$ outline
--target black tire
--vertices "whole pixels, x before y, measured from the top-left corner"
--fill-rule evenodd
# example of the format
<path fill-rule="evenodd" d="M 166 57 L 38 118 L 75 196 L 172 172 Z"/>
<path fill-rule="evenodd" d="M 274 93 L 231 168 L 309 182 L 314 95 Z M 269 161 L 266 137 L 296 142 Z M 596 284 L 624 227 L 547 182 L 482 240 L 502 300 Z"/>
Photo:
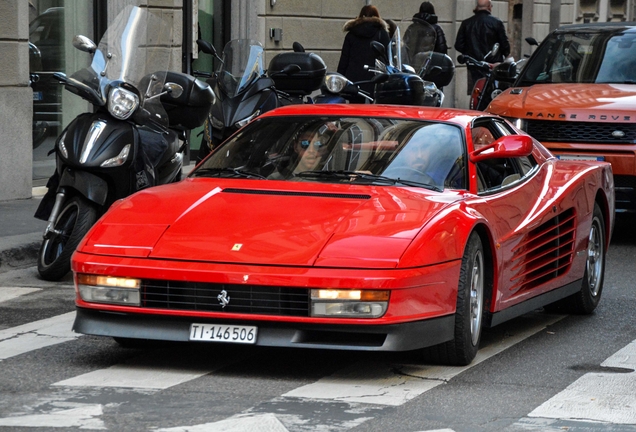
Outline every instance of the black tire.
<path fill-rule="evenodd" d="M 559 312 L 584 315 L 593 313 L 600 301 L 603 287 L 605 264 L 606 237 L 605 232 L 605 223 L 603 214 L 598 204 L 595 204 L 588 240 L 587 256 L 581 291 L 547 306 L 544 309 L 549 312 Z"/>
<path fill-rule="evenodd" d="M 43 279 L 50 281 L 57 281 L 64 277 L 70 270 L 70 261 L 73 253 L 84 236 L 97 220 L 98 214 L 96 206 L 80 196 L 76 196 L 64 203 L 61 211 L 54 223 L 55 232 L 51 233 L 48 239 L 44 239 L 38 254 L 38 272 Z"/>
<path fill-rule="evenodd" d="M 470 364 L 475 357 L 479 348 L 484 313 L 485 279 L 486 273 L 484 252 L 482 243 L 478 234 L 473 232 L 469 238 L 462 260 L 460 275 L 458 286 L 456 307 L 454 337 L 451 341 L 428 348 L 424 350 L 425 359 L 435 363 L 456 366 L 464 366 Z"/>

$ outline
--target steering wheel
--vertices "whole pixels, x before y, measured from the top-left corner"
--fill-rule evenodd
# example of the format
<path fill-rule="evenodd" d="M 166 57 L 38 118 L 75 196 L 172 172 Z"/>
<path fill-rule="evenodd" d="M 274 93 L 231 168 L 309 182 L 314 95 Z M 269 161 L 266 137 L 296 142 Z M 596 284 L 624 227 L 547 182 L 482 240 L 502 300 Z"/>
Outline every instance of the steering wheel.
<path fill-rule="evenodd" d="M 437 184 L 433 178 L 428 174 L 418 170 L 411 167 L 403 166 L 397 167 L 391 167 L 382 173 L 383 176 L 418 182 L 431 185 L 435 185 Z M 404 175 L 406 173 L 412 173 L 408 177 Z"/>

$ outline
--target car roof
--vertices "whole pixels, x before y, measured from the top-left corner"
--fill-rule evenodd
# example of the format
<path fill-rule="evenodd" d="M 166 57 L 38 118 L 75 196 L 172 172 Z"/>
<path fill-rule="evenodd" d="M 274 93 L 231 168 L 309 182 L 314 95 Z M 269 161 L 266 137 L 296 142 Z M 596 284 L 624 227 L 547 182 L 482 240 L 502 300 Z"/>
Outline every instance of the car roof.
<path fill-rule="evenodd" d="M 632 32 L 636 32 L 636 22 L 599 22 L 595 23 L 568 24 L 558 27 L 554 32 L 562 33 L 563 32 L 567 33 L 582 32 L 619 32 L 623 31 Z"/>
<path fill-rule="evenodd" d="M 309 115 L 342 116 L 361 117 L 359 116 L 416 119 L 449 122 L 465 127 L 477 117 L 498 117 L 485 112 L 447 108 L 437 108 L 417 106 L 362 104 L 298 104 L 282 107 L 265 113 L 260 117 L 279 116 L 294 116 Z"/>

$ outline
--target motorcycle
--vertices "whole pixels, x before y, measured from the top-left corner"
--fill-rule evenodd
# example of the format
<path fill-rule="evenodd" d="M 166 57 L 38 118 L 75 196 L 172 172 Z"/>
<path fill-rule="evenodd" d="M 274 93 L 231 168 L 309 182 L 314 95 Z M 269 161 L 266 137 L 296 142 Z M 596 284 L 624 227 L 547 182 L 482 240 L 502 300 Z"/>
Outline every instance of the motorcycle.
<path fill-rule="evenodd" d="M 376 54 L 375 69 L 369 69 L 376 75 L 370 80 L 374 85 L 374 94 L 368 94 L 358 87 L 364 82 L 353 83 L 341 74 L 335 73 L 328 73 L 321 89 L 322 95 L 316 99 L 316 103 L 334 102 L 334 96 L 340 96 L 341 100 L 336 102 L 344 103 L 352 96 L 362 96 L 372 103 L 381 104 L 396 104 L 440 107 L 443 103 L 444 95 L 440 88 L 449 84 L 454 75 L 454 65 L 448 56 L 430 51 L 409 54 L 402 45 L 399 28 L 397 28 L 387 49 L 380 43 L 376 41 L 371 42 L 372 48 Z M 417 70 L 406 62 L 416 61 L 420 64 Z"/>
<path fill-rule="evenodd" d="M 209 42 L 202 40 L 197 41 L 200 50 L 204 53 L 212 55 L 220 62 L 220 67 L 206 80 L 217 96 L 204 126 L 204 135 L 197 160 L 201 160 L 229 136 L 261 114 L 280 106 L 299 103 L 311 103 L 311 99 L 305 99 L 312 92 L 318 89 L 326 71 L 325 62 L 314 53 L 306 53 L 300 44 L 294 43 L 295 52 L 281 53 L 273 57 L 266 72 L 264 65 L 264 49 L 259 42 L 246 39 L 235 39 L 225 45 L 222 56 L 219 57 L 214 47 Z"/>
<path fill-rule="evenodd" d="M 84 113 L 73 119 L 56 140 L 53 151 L 56 158 L 56 170 L 47 183 L 48 190 L 34 217 L 48 221 L 38 255 L 38 272 L 44 280 L 58 280 L 70 272 L 70 259 L 78 244 L 95 222 L 115 201 L 145 188 L 180 181 L 184 150 L 187 145 L 187 131 L 203 124 L 215 97 L 209 86 L 187 74 L 170 71 L 171 57 L 169 48 L 173 44 L 172 25 L 150 9 L 128 6 L 117 16 L 98 45 L 85 36 L 77 35 L 73 40 L 74 47 L 92 55 L 91 65 L 68 76 L 62 73 L 54 73 L 55 78 L 63 84 L 65 89 L 83 98 L 95 107 L 95 112 Z"/>
<path fill-rule="evenodd" d="M 492 50 L 484 56 L 484 60 L 479 61 L 467 55 L 459 55 L 457 59 L 460 64 L 465 64 L 469 70 L 480 70 L 485 76 L 475 81 L 471 94 L 469 104 L 470 109 L 478 110 L 482 111 L 486 109 L 492 100 L 513 84 L 525 60 L 524 58 L 516 62 L 512 61 L 507 61 L 495 63 L 490 63 L 486 59 L 497 55 L 499 48 L 499 44 L 495 43 Z"/>

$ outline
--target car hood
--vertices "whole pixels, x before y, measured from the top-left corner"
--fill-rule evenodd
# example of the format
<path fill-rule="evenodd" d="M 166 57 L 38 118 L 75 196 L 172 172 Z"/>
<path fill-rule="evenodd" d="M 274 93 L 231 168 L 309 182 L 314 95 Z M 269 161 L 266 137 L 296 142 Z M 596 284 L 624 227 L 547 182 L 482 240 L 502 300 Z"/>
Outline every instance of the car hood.
<path fill-rule="evenodd" d="M 633 122 L 636 118 L 633 114 L 633 108 L 636 103 L 636 85 L 626 84 L 538 84 L 528 87 L 518 87 L 509 89 L 495 98 L 488 107 L 486 111 L 507 117 L 520 118 L 531 118 L 547 120 L 554 120 L 626 122 Z"/>
<path fill-rule="evenodd" d="M 459 198 L 458 193 L 441 194 L 418 188 L 379 187 L 321 184 L 312 183 L 312 191 L 307 191 L 307 182 L 289 183 L 266 181 L 228 181 L 213 179 L 187 179 L 177 184 L 154 188 L 136 194 L 116 204 L 94 227 L 80 246 L 81 252 L 175 260 L 271 265 L 392 268 L 397 266 L 403 253 L 430 218 Z"/>

